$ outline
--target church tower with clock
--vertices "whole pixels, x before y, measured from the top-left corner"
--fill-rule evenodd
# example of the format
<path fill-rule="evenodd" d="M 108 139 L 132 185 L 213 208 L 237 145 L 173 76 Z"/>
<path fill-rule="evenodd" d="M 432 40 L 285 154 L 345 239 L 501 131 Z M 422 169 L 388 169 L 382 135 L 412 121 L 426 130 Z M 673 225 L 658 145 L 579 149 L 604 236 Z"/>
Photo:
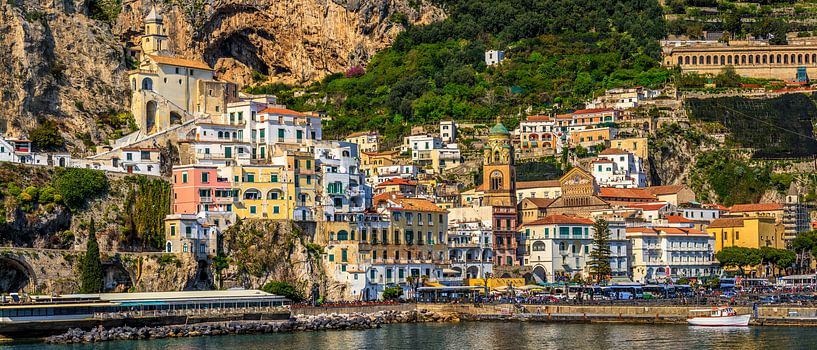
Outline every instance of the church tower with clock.
<path fill-rule="evenodd" d="M 511 142 L 510 133 L 501 123 L 497 123 L 490 131 L 489 139 L 483 150 L 484 155 L 483 164 L 483 182 L 484 192 L 483 205 L 488 206 L 515 207 L 517 203 L 516 196 L 516 177 L 514 165 L 514 153 Z"/>

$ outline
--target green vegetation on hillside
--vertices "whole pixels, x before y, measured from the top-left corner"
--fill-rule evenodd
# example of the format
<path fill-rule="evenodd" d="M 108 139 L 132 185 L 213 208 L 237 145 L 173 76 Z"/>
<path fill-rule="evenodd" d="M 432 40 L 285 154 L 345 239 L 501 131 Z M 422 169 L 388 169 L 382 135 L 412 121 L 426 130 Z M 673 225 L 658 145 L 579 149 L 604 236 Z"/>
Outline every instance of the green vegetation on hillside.
<path fill-rule="evenodd" d="M 703 202 L 716 202 L 727 206 L 743 203 L 757 203 L 766 190 L 776 190 L 781 193 L 785 193 L 793 179 L 790 175 L 773 173 L 768 165 L 753 162 L 731 151 L 725 150 L 716 150 L 699 154 L 691 174 L 689 185 Z M 709 195 L 710 191 L 714 194 L 714 198 Z"/>
<path fill-rule="evenodd" d="M 61 168 L 56 171 L 54 182 L 54 187 L 62 197 L 65 204 L 72 209 L 78 209 L 84 207 L 88 200 L 92 200 L 106 193 L 109 187 L 108 179 L 102 171 L 90 169 L 76 168 Z"/>
<path fill-rule="evenodd" d="M 751 148 L 756 150 L 753 155 L 754 158 L 776 158 L 809 157 L 817 154 L 817 140 L 814 139 L 813 124 L 817 119 L 817 109 L 813 100 L 804 94 L 787 94 L 771 99 L 756 99 L 740 97 L 728 97 L 705 99 L 686 99 L 691 120 L 719 125 L 728 130 L 727 145 L 740 148 Z"/>
<path fill-rule="evenodd" d="M 364 129 L 379 129 L 388 140 L 394 140 L 407 131 L 409 125 L 426 124 L 449 118 L 464 121 L 493 121 L 497 115 L 517 115 L 530 106 L 534 111 L 555 108 L 575 108 L 599 89 L 634 85 L 657 86 L 666 81 L 671 74 L 658 65 L 659 50 L 657 40 L 665 35 L 661 8 L 656 1 L 621 0 L 606 2 L 579 2 L 564 0 L 440 0 L 449 17 L 443 21 L 423 26 L 410 27 L 397 37 L 392 47 L 376 54 L 367 66 L 364 74 L 334 74 L 307 89 L 307 94 L 297 98 L 279 85 L 270 89 L 252 88 L 247 91 L 258 93 L 276 90 L 284 97 L 280 101 L 295 109 L 326 110 L 334 119 L 326 129 L 333 137 Z M 506 50 L 506 61 L 495 67 L 485 67 L 484 52 L 490 49 Z"/>
<path fill-rule="evenodd" d="M 165 239 L 164 218 L 170 211 L 171 188 L 170 183 L 162 179 L 150 178 L 143 176 L 131 176 L 125 180 L 130 184 L 125 203 L 124 212 L 121 218 L 123 222 L 123 236 L 132 244 L 141 244 L 142 249 L 147 248 L 162 249 Z"/>

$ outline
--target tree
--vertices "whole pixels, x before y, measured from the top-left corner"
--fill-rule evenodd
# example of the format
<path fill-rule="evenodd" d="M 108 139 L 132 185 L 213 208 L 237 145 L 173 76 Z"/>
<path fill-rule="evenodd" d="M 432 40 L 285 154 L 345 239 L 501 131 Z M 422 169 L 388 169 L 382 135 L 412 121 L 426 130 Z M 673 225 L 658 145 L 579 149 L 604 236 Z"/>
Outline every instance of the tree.
<path fill-rule="evenodd" d="M 102 171 L 91 169 L 75 168 L 59 169 L 54 182 L 54 187 L 62 197 L 64 203 L 71 209 L 78 209 L 83 207 L 87 201 L 103 194 L 107 192 L 109 185 L 107 177 Z"/>
<path fill-rule="evenodd" d="M 736 267 L 740 270 L 740 274 L 744 275 L 744 267 L 749 266 L 755 266 L 760 264 L 762 259 L 758 249 L 741 247 L 728 247 L 723 249 L 715 255 L 716 259 L 725 267 Z"/>
<path fill-rule="evenodd" d="M 741 78 L 736 72 L 733 66 L 725 66 L 722 70 L 715 78 L 715 84 L 719 87 L 736 87 L 740 86 L 741 82 Z"/>
<path fill-rule="evenodd" d="M 263 291 L 272 294 L 285 297 L 297 303 L 304 299 L 303 294 L 294 286 L 287 282 L 281 281 L 272 281 L 265 284 L 262 288 Z"/>
<path fill-rule="evenodd" d="M 54 150 L 64 148 L 64 139 L 61 135 L 58 127 L 54 121 L 50 120 L 42 121 L 39 126 L 32 130 L 29 135 L 34 146 L 41 150 Z"/>
<path fill-rule="evenodd" d="M 385 300 L 397 301 L 402 296 L 403 292 L 402 288 L 399 286 L 393 286 L 395 287 L 391 287 L 384 289 L 382 298 Z"/>
<path fill-rule="evenodd" d="M 796 254 L 796 264 L 798 272 L 807 261 L 806 255 L 810 253 L 813 257 L 817 251 L 817 231 L 809 231 L 798 234 L 796 238 L 792 242 L 792 248 Z"/>
<path fill-rule="evenodd" d="M 593 249 L 590 254 L 590 259 L 589 266 L 592 276 L 595 276 L 595 280 L 598 284 L 605 280 L 608 276 L 612 274 L 610 263 L 611 250 L 610 245 L 610 235 L 609 224 L 603 219 L 599 219 L 593 224 L 594 228 Z"/>
<path fill-rule="evenodd" d="M 81 283 L 80 293 L 98 293 L 102 291 L 103 284 L 102 275 L 102 267 L 98 243 L 96 236 L 95 223 L 92 217 L 89 226 L 89 236 L 86 247 L 86 252 L 82 262 Z"/>

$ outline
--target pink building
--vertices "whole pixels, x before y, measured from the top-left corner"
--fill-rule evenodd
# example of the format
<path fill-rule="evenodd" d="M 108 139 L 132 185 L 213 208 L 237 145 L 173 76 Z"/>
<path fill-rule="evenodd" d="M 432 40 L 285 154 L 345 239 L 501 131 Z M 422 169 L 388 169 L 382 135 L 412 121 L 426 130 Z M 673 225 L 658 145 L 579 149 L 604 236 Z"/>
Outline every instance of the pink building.
<path fill-rule="evenodd" d="M 233 192 L 231 184 L 227 178 L 218 178 L 218 167 L 207 165 L 182 165 L 173 167 L 173 214 L 196 214 L 200 212 L 232 212 Z"/>

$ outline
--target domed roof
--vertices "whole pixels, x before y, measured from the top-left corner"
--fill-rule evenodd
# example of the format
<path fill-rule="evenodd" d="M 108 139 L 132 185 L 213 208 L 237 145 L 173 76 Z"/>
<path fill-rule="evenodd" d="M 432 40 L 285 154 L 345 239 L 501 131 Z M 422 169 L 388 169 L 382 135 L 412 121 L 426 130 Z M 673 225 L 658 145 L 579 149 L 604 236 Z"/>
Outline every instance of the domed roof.
<path fill-rule="evenodd" d="M 155 5 L 153 6 L 152 6 L 151 10 L 145 19 L 146 24 L 147 23 L 162 22 L 163 19 L 162 16 L 157 13 Z"/>
<path fill-rule="evenodd" d="M 510 134 L 510 133 L 506 127 L 500 122 L 497 123 L 497 124 L 490 129 L 490 133 L 495 135 L 499 134 L 504 135 Z"/>

